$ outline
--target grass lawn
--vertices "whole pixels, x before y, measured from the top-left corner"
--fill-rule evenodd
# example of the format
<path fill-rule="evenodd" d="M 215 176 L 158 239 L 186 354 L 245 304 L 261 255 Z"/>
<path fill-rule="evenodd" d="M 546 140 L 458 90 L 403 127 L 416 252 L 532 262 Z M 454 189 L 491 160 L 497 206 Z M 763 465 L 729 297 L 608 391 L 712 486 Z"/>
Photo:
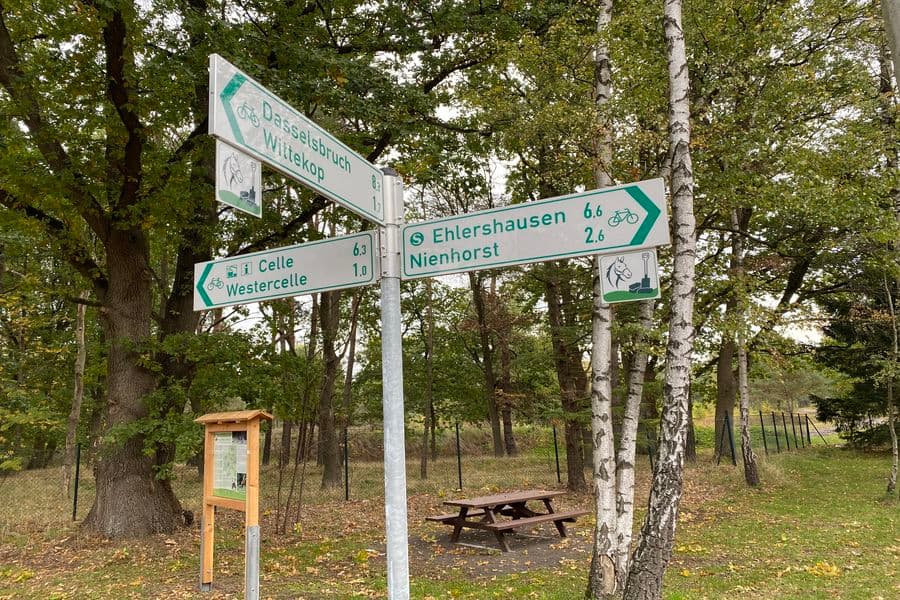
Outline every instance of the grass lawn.
<path fill-rule="evenodd" d="M 763 458 L 763 488 L 747 490 L 738 467 L 712 465 L 708 454 L 688 468 L 675 554 L 666 578 L 664 597 L 671 599 L 711 599 L 900 598 L 900 502 L 884 497 L 884 484 L 890 460 L 887 456 L 816 447 Z M 71 506 L 62 493 L 58 469 L 10 476 L 0 487 L 5 503 L 0 519 L 0 599 L 127 598 L 197 598 L 199 531 L 197 525 L 169 536 L 112 541 L 87 534 L 70 524 Z M 448 546 L 449 527 L 423 521 L 423 516 L 441 511 L 441 500 L 454 493 L 418 480 L 412 460 L 409 481 L 411 591 L 414 598 L 523 598 L 570 599 L 582 596 L 590 558 L 591 522 L 581 518 L 569 539 L 514 539 L 511 554 Z M 383 504 L 377 497 L 344 502 L 334 496 L 311 494 L 299 527 L 285 535 L 275 535 L 271 488 L 263 502 L 261 590 L 263 598 L 384 598 Z M 223 510 L 217 520 L 214 591 L 203 598 L 241 598 L 243 583 L 243 533 L 240 513 Z M 522 457 L 510 462 L 485 459 L 477 474 L 484 487 L 465 490 L 465 496 L 521 485 L 518 473 L 533 473 L 535 457 Z M 183 471 L 177 489 L 187 508 L 199 508 L 199 481 L 190 471 Z M 648 467 L 639 463 L 639 506 L 646 502 Z M 590 507 L 590 497 L 567 495 L 561 508 Z M 91 505 L 91 479 L 84 484 L 78 517 Z M 377 464 L 368 478 L 377 482 Z"/>

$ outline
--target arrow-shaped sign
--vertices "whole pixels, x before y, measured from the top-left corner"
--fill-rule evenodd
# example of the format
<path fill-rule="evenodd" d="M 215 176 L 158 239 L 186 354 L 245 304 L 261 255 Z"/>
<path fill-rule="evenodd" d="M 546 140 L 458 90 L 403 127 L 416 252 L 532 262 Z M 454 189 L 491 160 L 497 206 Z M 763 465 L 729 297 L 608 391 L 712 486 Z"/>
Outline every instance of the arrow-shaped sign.
<path fill-rule="evenodd" d="M 277 170 L 350 209 L 368 220 L 384 225 L 383 174 L 378 168 L 254 80 L 214 53 L 210 58 L 210 134 L 244 151 Z"/>
<path fill-rule="evenodd" d="M 402 233 L 403 262 L 402 275 L 407 279 L 595 254 L 602 254 L 624 249 L 649 248 L 669 243 L 664 184 L 662 178 L 619 186 L 588 191 L 544 200 L 406 225 Z"/>
<path fill-rule="evenodd" d="M 332 290 L 356 287 L 375 282 L 380 273 L 376 266 L 374 231 L 365 232 L 202 263 L 195 264 L 194 311 Z"/>

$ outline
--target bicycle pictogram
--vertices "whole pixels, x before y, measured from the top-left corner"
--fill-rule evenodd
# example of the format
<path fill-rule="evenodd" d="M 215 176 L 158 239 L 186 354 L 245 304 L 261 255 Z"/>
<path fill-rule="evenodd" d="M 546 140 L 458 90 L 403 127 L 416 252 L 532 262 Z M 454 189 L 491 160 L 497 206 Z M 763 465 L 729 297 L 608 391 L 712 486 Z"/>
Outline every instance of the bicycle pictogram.
<path fill-rule="evenodd" d="M 247 102 L 243 102 L 237 109 L 237 113 L 238 117 L 242 119 L 249 120 L 254 127 L 259 127 L 260 122 L 254 108 L 247 104 Z"/>
<path fill-rule="evenodd" d="M 210 279 L 209 283 L 207 283 L 206 287 L 208 291 L 212 291 L 214 288 L 221 289 L 224 285 L 224 283 L 220 277 L 215 277 Z"/>
<path fill-rule="evenodd" d="M 634 213 L 627 208 L 616 210 L 613 215 L 609 218 L 608 223 L 610 227 L 615 227 L 624 222 L 631 224 L 635 224 L 638 222 L 639 218 L 638 214 Z"/>

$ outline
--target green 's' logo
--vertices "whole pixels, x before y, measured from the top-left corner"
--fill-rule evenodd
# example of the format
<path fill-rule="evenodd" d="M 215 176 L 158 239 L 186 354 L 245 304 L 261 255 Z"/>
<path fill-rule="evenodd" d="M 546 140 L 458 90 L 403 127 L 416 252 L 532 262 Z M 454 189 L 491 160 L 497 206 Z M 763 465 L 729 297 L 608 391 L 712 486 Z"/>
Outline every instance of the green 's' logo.
<path fill-rule="evenodd" d="M 414 232 L 410 237 L 410 243 L 414 246 L 420 246 L 424 241 L 424 237 L 423 233 L 419 232 Z"/>

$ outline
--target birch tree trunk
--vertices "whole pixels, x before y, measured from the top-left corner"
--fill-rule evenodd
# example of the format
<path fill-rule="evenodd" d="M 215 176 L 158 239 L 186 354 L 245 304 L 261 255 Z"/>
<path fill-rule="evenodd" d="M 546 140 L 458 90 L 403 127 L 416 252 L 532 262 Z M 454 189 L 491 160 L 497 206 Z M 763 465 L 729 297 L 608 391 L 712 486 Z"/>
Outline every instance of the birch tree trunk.
<path fill-rule="evenodd" d="M 693 179 L 690 146 L 689 78 L 682 21 L 682 0 L 665 0 L 664 25 L 668 56 L 669 90 L 669 130 L 672 161 L 671 181 L 674 228 L 674 263 L 672 275 L 672 301 L 666 357 L 664 394 L 665 400 L 661 421 L 658 458 L 655 464 L 648 509 L 628 576 L 624 596 L 628 600 L 661 598 L 662 580 L 673 550 L 676 522 L 683 489 L 683 472 L 691 362 L 694 336 L 693 317 L 696 241 L 693 208 Z"/>
<path fill-rule="evenodd" d="M 748 316 L 747 307 L 748 303 L 746 286 L 744 280 L 742 221 L 738 216 L 738 211 L 734 208 L 731 212 L 731 220 L 733 232 L 732 249 L 732 255 L 733 277 L 736 282 L 735 290 L 737 297 L 737 304 L 739 319 L 737 326 L 738 384 L 740 403 L 740 422 L 741 444 L 745 480 L 749 486 L 758 487 L 760 482 L 756 458 L 751 445 L 749 429 L 749 403 L 748 364 L 746 337 L 746 324 Z"/>
<path fill-rule="evenodd" d="M 80 303 L 77 306 L 75 335 L 77 351 L 74 369 L 74 385 L 73 402 L 67 419 L 67 432 L 65 444 L 64 471 L 64 485 L 67 498 L 71 496 L 72 468 L 75 461 L 77 428 L 81 415 L 81 410 L 84 394 L 84 376 L 86 361 L 85 324 L 86 304 Z M 82 292 L 79 297 L 85 301 L 89 296 L 89 292 Z"/>
<path fill-rule="evenodd" d="M 602 301 L 600 259 L 596 256 L 592 260 L 593 310 L 592 314 L 591 391 L 592 463 L 596 523 L 594 533 L 592 557 L 586 596 L 592 599 L 613 598 L 618 588 L 615 557 L 617 552 L 616 467 L 612 412 L 611 349 L 611 335 L 612 309 Z M 599 120 L 597 137 L 594 141 L 595 157 L 595 184 L 598 189 L 613 185 L 609 171 L 612 159 L 612 135 L 605 107 L 611 96 L 611 71 L 607 34 L 611 20 L 613 4 L 612 0 L 600 0 L 598 9 L 597 30 L 601 37 L 595 49 L 594 60 L 594 98 Z"/>
<path fill-rule="evenodd" d="M 629 371 L 627 393 L 617 457 L 617 478 L 616 501 L 617 519 L 616 544 L 617 548 L 615 557 L 617 575 L 620 579 L 620 587 L 624 588 L 630 561 L 630 548 L 633 535 L 635 474 L 634 470 L 639 419 L 648 359 L 648 355 L 643 345 L 646 340 L 646 334 L 652 327 L 654 300 L 647 300 L 639 303 L 639 323 L 642 333 L 637 345 Z"/>

